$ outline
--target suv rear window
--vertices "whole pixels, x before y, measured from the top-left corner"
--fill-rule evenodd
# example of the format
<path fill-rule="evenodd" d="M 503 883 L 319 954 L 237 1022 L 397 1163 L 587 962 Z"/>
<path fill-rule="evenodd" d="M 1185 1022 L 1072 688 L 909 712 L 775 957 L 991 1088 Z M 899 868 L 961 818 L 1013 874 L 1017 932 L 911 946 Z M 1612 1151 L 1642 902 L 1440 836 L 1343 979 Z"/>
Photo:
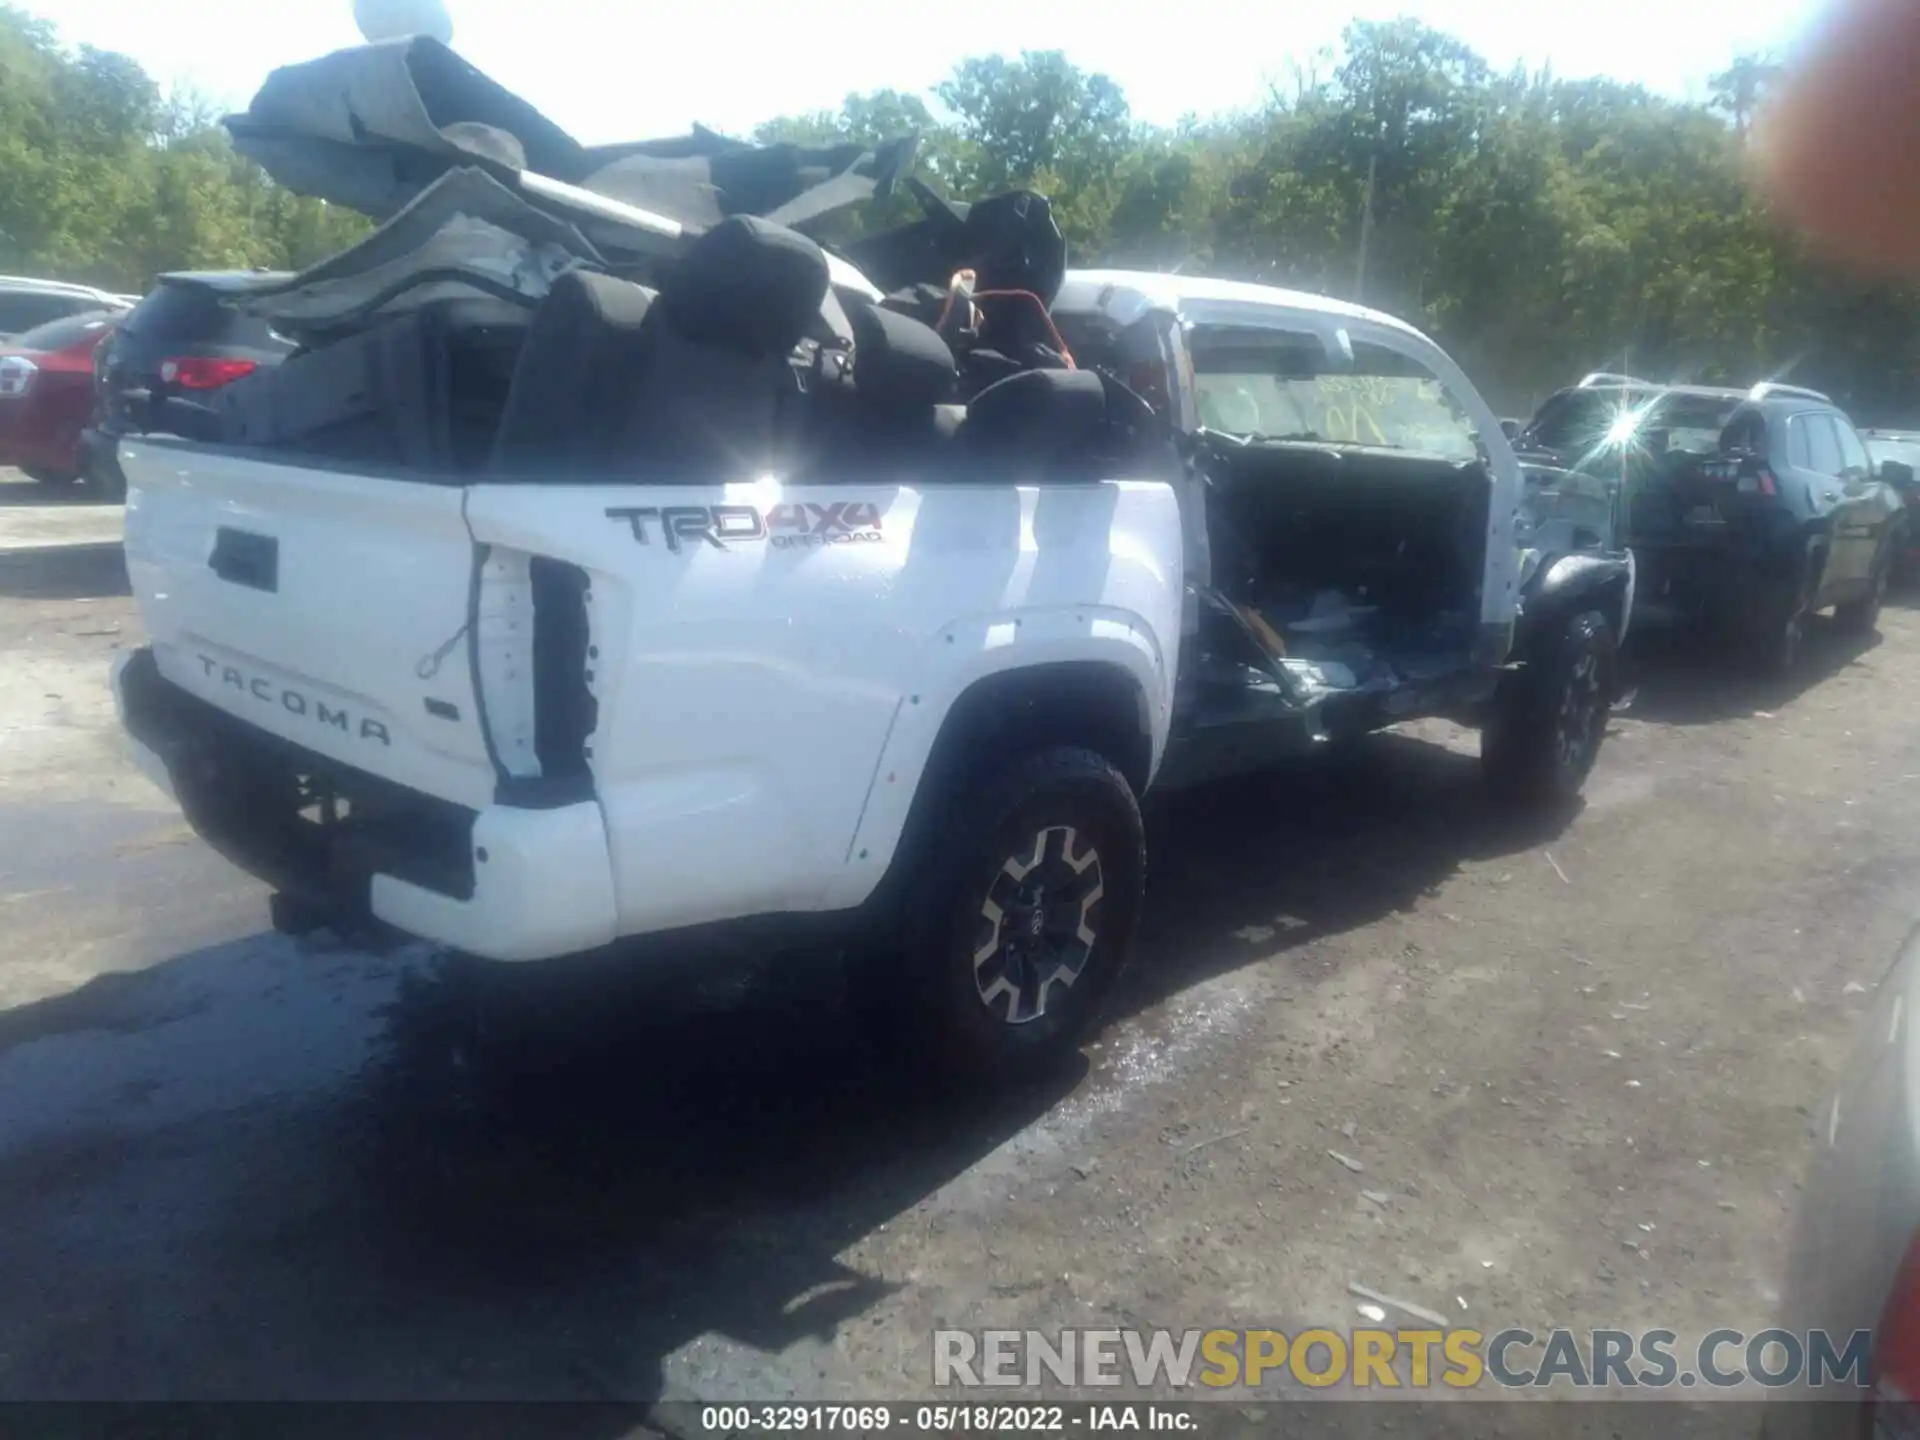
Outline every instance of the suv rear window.
<path fill-rule="evenodd" d="M 1586 451 L 1600 445 L 1618 420 L 1659 393 L 1652 389 L 1594 388 L 1564 391 L 1545 402 L 1527 429 L 1531 441 L 1549 449 L 1561 451 Z"/>
<path fill-rule="evenodd" d="M 1632 436 L 1654 431 L 1667 431 L 1669 449 L 1709 455 L 1717 450 L 1722 431 L 1740 402 L 1730 398 L 1621 387 L 1567 391 L 1544 404 L 1530 431 L 1532 440 L 1551 449 L 1584 452 L 1616 447 Z"/>
<path fill-rule="evenodd" d="M 0 334 L 14 335 L 98 306 L 98 302 L 85 297 L 55 293 L 21 290 L 0 291 Z"/>
<path fill-rule="evenodd" d="M 268 322 L 223 303 L 220 294 L 207 286 L 191 283 L 163 282 L 134 308 L 122 328 L 141 342 L 167 347 L 232 346 L 284 353 L 293 348 L 290 342 L 275 334 Z"/>
<path fill-rule="evenodd" d="M 1713 454 L 1720 448 L 1721 436 L 1738 405 L 1737 401 L 1692 395 L 1670 395 L 1651 408 L 1641 427 L 1647 430 L 1665 430 L 1669 435 L 1668 448 L 1703 455 Z"/>
<path fill-rule="evenodd" d="M 212 292 L 199 286 L 162 283 L 136 306 L 127 319 L 127 329 L 135 333 L 173 338 L 196 338 L 220 328 L 222 319 L 219 305 Z"/>
<path fill-rule="evenodd" d="M 63 350 L 92 338 L 115 322 L 121 312 L 96 310 L 49 322 L 19 335 L 13 343 L 20 348 L 48 352 Z"/>

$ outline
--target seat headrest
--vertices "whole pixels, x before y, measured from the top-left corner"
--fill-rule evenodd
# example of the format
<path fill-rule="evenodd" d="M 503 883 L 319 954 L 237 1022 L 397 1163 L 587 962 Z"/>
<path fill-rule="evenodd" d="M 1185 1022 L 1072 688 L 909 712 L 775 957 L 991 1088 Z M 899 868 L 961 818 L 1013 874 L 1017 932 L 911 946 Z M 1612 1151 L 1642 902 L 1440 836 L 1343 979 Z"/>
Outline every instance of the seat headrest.
<path fill-rule="evenodd" d="M 492 469 L 520 473 L 591 471 L 608 462 L 625 408 L 646 367 L 646 321 L 655 297 L 650 290 L 604 274 L 577 269 L 559 275 L 533 318 L 518 356 L 494 440 Z"/>
<path fill-rule="evenodd" d="M 965 433 L 970 446 L 995 450 L 1029 450 L 1037 455 L 1052 456 L 1092 438 L 1108 420 L 1107 393 L 1100 376 L 1091 370 L 1026 370 L 997 381 L 978 393 L 968 405 Z"/>
<path fill-rule="evenodd" d="M 792 230 L 753 216 L 733 216 L 701 235 L 674 267 L 661 286 L 661 301 L 675 330 L 686 339 L 757 355 L 785 353 L 801 340 L 819 314 L 830 283 L 826 258 L 814 241 Z"/>
<path fill-rule="evenodd" d="M 853 360 L 855 393 L 863 405 L 901 411 L 922 409 L 949 401 L 955 387 L 957 368 L 952 350 L 938 333 L 918 320 L 872 305 L 860 305 L 849 314 L 854 342 Z"/>
<path fill-rule="evenodd" d="M 637 284 L 595 271 L 572 269 L 555 278 L 532 323 L 544 330 L 580 326 L 630 334 L 638 331 L 654 299 L 653 292 Z"/>

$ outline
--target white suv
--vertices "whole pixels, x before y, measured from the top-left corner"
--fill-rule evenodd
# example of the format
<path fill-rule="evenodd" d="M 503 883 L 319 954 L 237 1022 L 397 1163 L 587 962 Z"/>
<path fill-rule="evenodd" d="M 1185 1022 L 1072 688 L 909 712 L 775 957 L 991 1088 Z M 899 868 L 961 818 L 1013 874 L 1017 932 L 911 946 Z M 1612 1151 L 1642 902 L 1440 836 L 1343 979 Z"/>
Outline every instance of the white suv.
<path fill-rule="evenodd" d="M 129 309 L 135 302 L 134 298 L 81 285 L 22 277 L 0 276 L 0 342 L 46 323 L 89 311 Z"/>

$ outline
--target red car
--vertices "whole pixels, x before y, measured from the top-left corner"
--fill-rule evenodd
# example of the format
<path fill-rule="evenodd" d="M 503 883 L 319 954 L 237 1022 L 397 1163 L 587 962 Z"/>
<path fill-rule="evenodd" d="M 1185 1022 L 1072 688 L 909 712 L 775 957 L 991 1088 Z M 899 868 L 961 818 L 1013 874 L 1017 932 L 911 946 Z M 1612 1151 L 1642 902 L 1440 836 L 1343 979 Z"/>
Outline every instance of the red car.
<path fill-rule="evenodd" d="M 42 484 L 68 484 L 80 477 L 79 439 L 94 407 L 94 356 L 96 348 L 124 317 L 124 311 L 91 311 L 55 320 L 24 332 L 0 348 L 0 467 L 15 466 Z"/>

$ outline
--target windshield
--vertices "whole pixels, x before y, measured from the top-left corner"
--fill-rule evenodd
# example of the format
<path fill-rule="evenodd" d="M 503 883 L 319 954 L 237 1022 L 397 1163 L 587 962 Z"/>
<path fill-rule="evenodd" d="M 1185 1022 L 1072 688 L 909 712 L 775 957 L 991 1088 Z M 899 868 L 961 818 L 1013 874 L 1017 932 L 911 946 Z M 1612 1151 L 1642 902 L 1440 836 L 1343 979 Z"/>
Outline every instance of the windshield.
<path fill-rule="evenodd" d="M 1377 345 L 1355 343 L 1353 370 L 1333 372 L 1326 351 L 1316 337 L 1284 332 L 1198 327 L 1190 337 L 1200 420 L 1209 430 L 1264 439 L 1406 450 L 1457 460 L 1473 460 L 1479 457 L 1478 432 L 1469 414 L 1439 380 L 1410 358 Z"/>

